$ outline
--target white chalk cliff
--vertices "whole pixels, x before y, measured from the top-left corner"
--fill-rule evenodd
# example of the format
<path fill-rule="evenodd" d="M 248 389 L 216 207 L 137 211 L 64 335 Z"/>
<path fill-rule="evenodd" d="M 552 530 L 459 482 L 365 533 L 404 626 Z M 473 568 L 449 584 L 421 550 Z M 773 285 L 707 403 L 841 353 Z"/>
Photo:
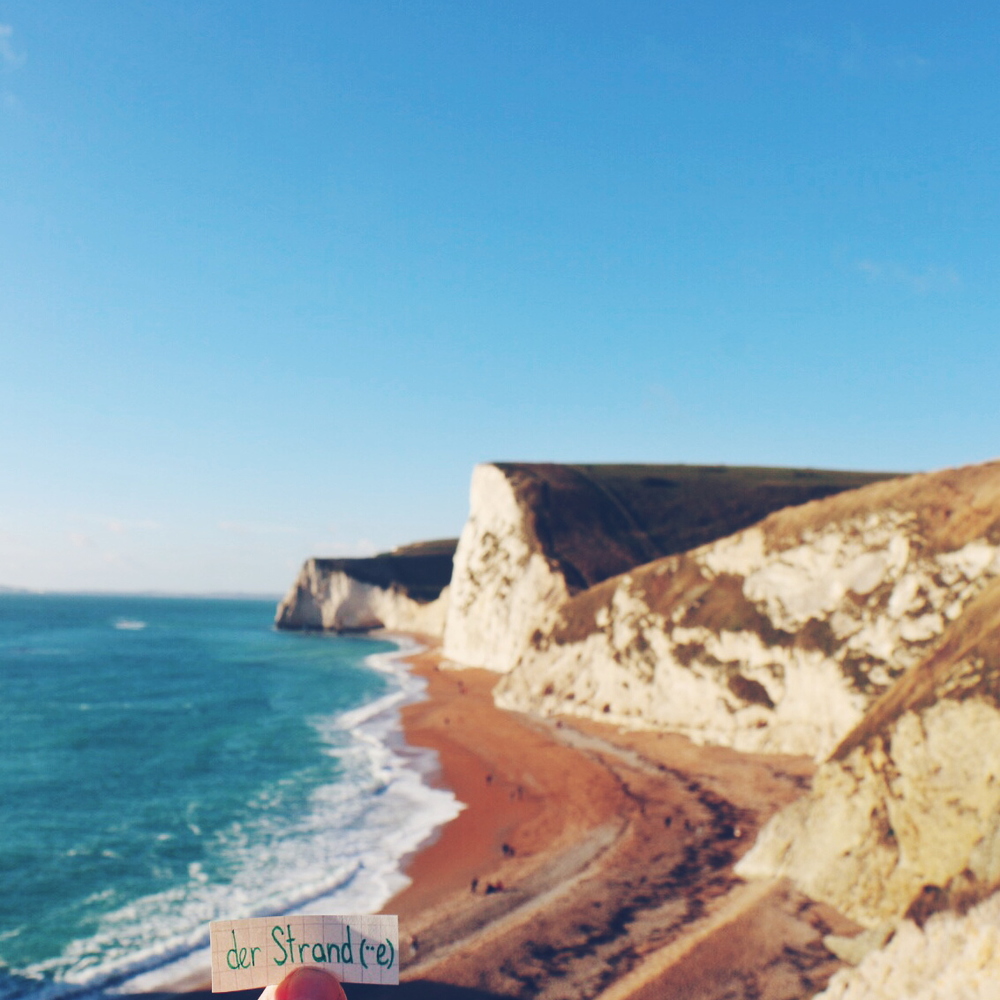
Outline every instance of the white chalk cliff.
<path fill-rule="evenodd" d="M 996 894 L 964 915 L 946 911 L 932 916 L 922 929 L 910 920 L 902 922 L 885 948 L 868 954 L 856 968 L 845 968 L 836 973 L 824 991 L 813 1000 L 967 1000 L 996 1000 L 1000 982 L 1000 894 Z"/>
<path fill-rule="evenodd" d="M 871 929 L 859 939 L 829 943 L 862 963 L 831 981 L 826 1000 L 995 996 L 1000 975 L 1000 897 L 992 895 L 1000 884 L 1000 462 L 879 483 L 770 515 L 757 525 L 686 553 L 639 566 L 571 596 L 526 643 L 519 660 L 497 685 L 495 696 L 501 706 L 546 714 L 569 713 L 638 728 L 662 728 L 747 751 L 807 753 L 821 763 L 809 793 L 774 816 L 736 870 L 746 878 L 789 876 L 802 890 Z M 860 957 L 889 934 L 888 946 Z"/>
<path fill-rule="evenodd" d="M 296 580 L 278 607 L 277 620 L 282 627 L 340 631 L 361 631 L 379 628 L 442 636 L 449 597 L 446 587 L 434 601 L 420 603 L 395 586 L 383 587 L 361 581 L 340 570 L 329 572 L 318 566 L 316 559 L 309 559 L 303 566 Z"/>
<path fill-rule="evenodd" d="M 564 577 L 542 551 L 531 521 L 531 511 L 516 495 L 511 478 L 495 465 L 482 463 L 474 468 L 470 490 L 470 513 L 459 540 L 455 556 L 447 617 L 445 622 L 443 652 L 446 657 L 464 666 L 483 667 L 502 672 L 516 663 L 536 629 L 549 627 L 556 612 L 569 596 Z"/>
<path fill-rule="evenodd" d="M 872 927 L 982 898 L 1000 884 L 1000 579 L 988 585 L 927 659 L 904 677 L 870 711 L 818 771 L 809 794 L 773 816 L 737 869 L 746 877 L 787 875 L 812 897 L 829 902 L 854 920 Z"/>
<path fill-rule="evenodd" d="M 472 475 L 469 516 L 456 551 L 444 640 L 444 656 L 460 664 L 507 672 L 521 659 L 536 636 L 552 631 L 563 605 L 572 596 L 616 575 L 656 559 L 728 535 L 783 507 L 885 478 L 885 474 L 725 467 L 627 465 L 560 465 L 548 463 L 498 463 L 477 465 Z"/>
<path fill-rule="evenodd" d="M 448 588 L 455 545 L 454 539 L 405 546 L 370 558 L 308 559 L 278 609 L 275 621 L 278 628 L 352 631 L 385 628 L 441 637 L 448 606 Z"/>
<path fill-rule="evenodd" d="M 551 603 L 545 609 L 550 626 L 528 640 L 518 662 L 497 687 L 499 705 L 546 714 L 569 713 L 634 727 L 671 729 L 700 742 L 720 743 L 742 750 L 808 754 L 822 761 L 896 680 L 924 658 L 949 626 L 1000 571 L 1000 463 L 886 481 L 772 514 L 756 526 L 683 555 L 657 560 L 577 594 L 554 615 Z"/>

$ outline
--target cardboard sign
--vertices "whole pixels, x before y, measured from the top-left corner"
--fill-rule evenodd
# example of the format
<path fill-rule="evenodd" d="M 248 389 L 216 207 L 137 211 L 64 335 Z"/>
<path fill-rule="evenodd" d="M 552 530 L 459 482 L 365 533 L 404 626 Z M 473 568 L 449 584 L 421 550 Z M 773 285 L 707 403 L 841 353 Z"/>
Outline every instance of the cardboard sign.
<path fill-rule="evenodd" d="M 295 969 L 310 966 L 320 967 L 333 973 L 341 982 L 398 985 L 398 918 L 394 915 L 326 916 L 321 915 L 302 915 L 211 922 L 212 992 L 234 991 L 277 984 Z"/>

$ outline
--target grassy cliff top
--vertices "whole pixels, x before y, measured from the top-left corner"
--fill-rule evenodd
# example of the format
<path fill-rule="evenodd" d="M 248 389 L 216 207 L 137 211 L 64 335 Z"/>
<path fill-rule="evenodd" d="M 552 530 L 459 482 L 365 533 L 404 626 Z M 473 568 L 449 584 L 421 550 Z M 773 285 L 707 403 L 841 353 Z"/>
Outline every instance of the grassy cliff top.
<path fill-rule="evenodd" d="M 425 603 L 436 599 L 451 580 L 453 556 L 457 545 L 457 538 L 415 543 L 400 547 L 388 553 L 383 553 L 367 558 L 318 558 L 314 560 L 318 569 L 326 573 L 340 571 L 361 582 L 387 589 L 394 587 L 413 599 Z"/>
<path fill-rule="evenodd" d="M 901 475 L 892 473 L 731 466 L 519 463 L 497 462 L 497 466 L 509 476 L 520 500 L 528 508 L 536 533 L 547 556 L 559 565 L 572 590 L 581 590 L 644 563 L 703 545 L 752 525 L 774 511 Z"/>

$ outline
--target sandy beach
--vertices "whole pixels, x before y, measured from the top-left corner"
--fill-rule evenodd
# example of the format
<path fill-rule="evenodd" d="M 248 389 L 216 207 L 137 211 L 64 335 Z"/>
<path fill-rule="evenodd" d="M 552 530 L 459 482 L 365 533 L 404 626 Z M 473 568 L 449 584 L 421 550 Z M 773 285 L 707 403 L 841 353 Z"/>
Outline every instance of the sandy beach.
<path fill-rule="evenodd" d="M 622 1000 L 682 996 L 687 1000 L 750 996 L 780 999 L 807 996 L 822 988 L 840 964 L 822 945 L 823 935 L 857 930 L 834 911 L 802 896 L 787 882 L 745 884 L 731 871 L 770 814 L 805 791 L 814 765 L 805 758 L 743 755 L 723 748 L 699 747 L 678 735 L 618 731 L 616 727 L 565 719 L 543 720 L 495 708 L 490 694 L 498 675 L 487 671 L 442 669 L 437 649 L 432 646 L 412 658 L 413 669 L 428 681 L 427 699 L 402 710 L 407 742 L 436 750 L 441 764 L 436 780 L 453 791 L 466 809 L 405 865 L 412 883 L 383 907 L 400 918 L 401 987 L 349 987 L 351 998 L 480 1000 L 497 997 Z"/>

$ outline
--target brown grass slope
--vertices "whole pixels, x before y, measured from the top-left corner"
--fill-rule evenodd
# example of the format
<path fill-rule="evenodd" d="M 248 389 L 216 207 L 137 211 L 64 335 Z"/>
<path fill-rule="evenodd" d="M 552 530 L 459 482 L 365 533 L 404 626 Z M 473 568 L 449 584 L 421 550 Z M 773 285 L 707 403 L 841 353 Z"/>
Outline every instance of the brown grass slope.
<path fill-rule="evenodd" d="M 560 567 L 571 592 L 582 590 L 638 565 L 700 546 L 749 526 L 774 511 L 900 475 L 891 473 L 724 466 L 518 463 L 499 462 L 495 464 L 509 477 L 546 555 Z"/>
<path fill-rule="evenodd" d="M 564 712 L 636 726 L 674 729 L 694 739 L 747 749 L 807 753 L 824 760 L 887 691 L 942 643 L 959 642 L 953 625 L 1000 573 L 1000 461 L 883 481 L 773 513 L 748 529 L 691 551 L 658 559 L 607 579 L 569 598 L 552 627 L 536 632 L 526 653 L 497 690 L 502 705 L 550 714 Z"/>
<path fill-rule="evenodd" d="M 323 629 L 323 615 L 317 604 L 315 589 L 334 574 L 341 573 L 359 582 L 402 594 L 420 604 L 429 604 L 437 599 L 450 582 L 457 539 L 444 539 L 416 543 L 399 547 L 393 551 L 366 558 L 316 558 L 307 560 L 289 595 L 280 603 L 275 620 L 276 628 L 293 630 Z"/>
<path fill-rule="evenodd" d="M 415 543 L 367 558 L 317 558 L 315 562 L 318 570 L 327 574 L 339 571 L 356 580 L 386 589 L 393 587 L 418 602 L 425 603 L 435 600 L 450 581 L 457 538 Z"/>
<path fill-rule="evenodd" d="M 807 531 L 819 532 L 828 524 L 847 521 L 889 509 L 916 516 L 919 533 L 929 550 L 937 552 L 955 550 L 973 539 L 984 538 L 992 544 L 1000 543 L 1000 460 L 906 476 L 872 484 L 828 499 L 823 502 L 785 511 L 768 518 L 762 526 L 771 548 L 780 548 L 791 544 Z"/>
<path fill-rule="evenodd" d="M 917 556 L 953 551 L 978 538 L 1000 545 L 1000 461 L 971 466 L 889 479 L 773 512 L 760 521 L 767 551 L 772 552 L 799 545 L 831 526 L 859 521 L 891 510 L 915 522 L 910 537 Z M 725 573 L 714 574 L 692 555 L 684 554 L 658 559 L 606 579 L 574 596 L 567 604 L 553 633 L 538 640 L 562 645 L 580 641 L 595 630 L 595 619 L 602 610 L 610 613 L 613 596 L 627 576 L 631 591 L 644 601 L 651 613 L 687 628 L 702 626 L 715 632 L 748 630 L 758 634 L 767 645 L 819 650 L 831 655 L 839 644 L 826 622 L 813 619 L 795 633 L 776 628 L 761 608 L 744 595 L 742 577 Z M 868 602 L 876 611 L 888 601 L 889 591 L 883 588 L 868 596 Z M 856 679 L 862 687 L 866 681 L 861 673 Z"/>

